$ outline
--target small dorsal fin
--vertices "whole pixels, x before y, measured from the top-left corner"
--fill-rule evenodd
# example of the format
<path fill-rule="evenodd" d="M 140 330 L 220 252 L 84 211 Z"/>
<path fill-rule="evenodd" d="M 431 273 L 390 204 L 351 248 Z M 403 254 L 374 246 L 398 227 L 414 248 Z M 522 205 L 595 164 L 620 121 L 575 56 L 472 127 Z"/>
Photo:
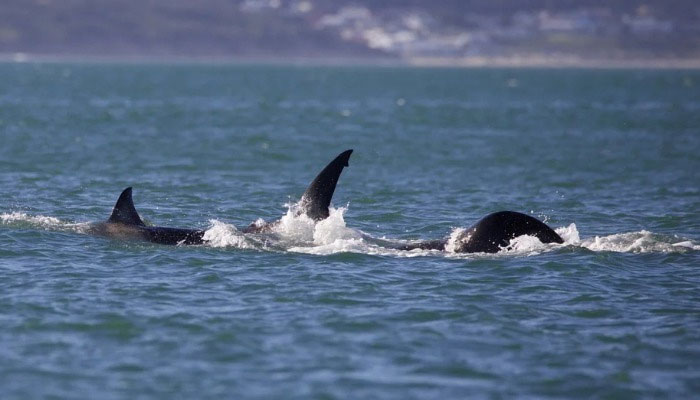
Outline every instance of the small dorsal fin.
<path fill-rule="evenodd" d="M 303 211 L 311 218 L 318 221 L 329 217 L 329 206 L 340 175 L 344 168 L 349 165 L 348 161 L 353 149 L 344 151 L 340 154 L 324 168 L 312 182 L 306 190 L 303 195 L 300 203 Z"/>
<path fill-rule="evenodd" d="M 143 226 L 144 224 L 138 214 L 134 206 L 132 198 L 132 187 L 128 187 L 122 192 L 115 205 L 112 213 L 108 221 L 111 223 L 120 223 L 132 225 L 138 225 Z"/>

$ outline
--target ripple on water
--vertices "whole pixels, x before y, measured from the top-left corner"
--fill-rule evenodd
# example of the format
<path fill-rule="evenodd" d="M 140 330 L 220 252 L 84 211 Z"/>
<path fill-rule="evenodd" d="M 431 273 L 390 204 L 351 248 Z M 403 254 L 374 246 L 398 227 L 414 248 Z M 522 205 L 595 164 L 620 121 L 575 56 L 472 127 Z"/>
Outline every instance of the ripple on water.
<path fill-rule="evenodd" d="M 699 390 L 700 351 L 697 286 L 700 281 L 697 199 L 698 95 L 678 82 L 700 80 L 693 71 L 480 70 L 171 65 L 62 64 L 0 64 L 0 114 L 6 139 L 0 147 L 0 301 L 0 398 L 183 398 L 377 398 L 692 398 Z M 488 213 L 509 208 L 543 218 L 565 239 L 565 245 L 546 245 L 526 237 L 498 254 L 454 254 L 438 251 L 403 252 L 380 245 L 446 237 Z M 120 190 L 131 185 L 138 189 L 137 208 L 144 218 L 158 224 L 206 229 L 212 240 L 207 245 L 170 247 L 87 236 L 86 222 L 106 219 Z M 351 146 L 355 152 L 337 187 L 332 218 L 319 225 L 286 212 L 327 158 Z M 242 235 L 239 229 L 260 218 L 286 222 L 273 236 Z"/>

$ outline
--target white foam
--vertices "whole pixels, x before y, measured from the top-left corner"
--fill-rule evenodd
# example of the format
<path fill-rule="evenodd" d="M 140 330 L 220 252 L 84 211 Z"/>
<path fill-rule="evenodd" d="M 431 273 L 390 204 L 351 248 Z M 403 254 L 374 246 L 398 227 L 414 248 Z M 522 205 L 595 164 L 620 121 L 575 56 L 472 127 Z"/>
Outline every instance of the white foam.
<path fill-rule="evenodd" d="M 331 244 L 337 241 L 355 241 L 362 242 L 362 236 L 360 232 L 356 230 L 347 227 L 344 220 L 344 214 L 347 209 L 342 207 L 337 209 L 331 208 L 329 217 L 316 223 L 313 234 L 313 242 L 317 245 L 324 245 Z"/>
<path fill-rule="evenodd" d="M 224 247 L 247 248 L 254 248 L 255 246 L 247 241 L 245 235 L 238 230 L 235 225 L 229 224 L 214 219 L 210 221 L 211 227 L 206 230 L 203 236 L 203 240 L 211 247 Z"/>
<path fill-rule="evenodd" d="M 297 205 L 293 205 L 274 228 L 274 232 L 278 234 L 287 251 L 309 254 L 322 255 L 327 255 L 339 253 L 353 253 L 373 255 L 408 257 L 414 257 L 442 253 L 437 251 L 421 250 L 404 251 L 378 245 L 365 240 L 365 236 L 371 240 L 371 236 L 364 234 L 358 230 L 347 227 L 343 217 L 348 207 L 329 207 L 329 217 L 318 222 L 314 221 L 304 214 L 298 212 Z"/>
<path fill-rule="evenodd" d="M 688 240 L 672 243 L 660 235 L 654 235 L 646 231 L 618 234 L 581 240 L 576 224 L 572 224 L 554 229 L 564 240 L 563 244 L 550 243 L 545 245 L 537 237 L 525 235 L 513 239 L 496 254 L 463 254 L 455 253 L 456 245 L 465 232 L 465 228 L 456 228 L 452 230 L 444 251 L 415 249 L 410 251 L 400 250 L 373 243 L 371 236 L 346 226 L 344 219 L 345 208 L 330 208 L 330 217 L 316 223 L 305 215 L 296 211 L 292 205 L 287 213 L 275 228 L 275 232 L 281 236 L 287 251 L 324 255 L 346 252 L 374 255 L 409 257 L 443 255 L 451 257 L 478 257 L 486 255 L 491 257 L 503 255 L 514 256 L 529 256 L 567 246 L 581 247 L 594 251 L 637 252 L 658 252 L 683 251 L 687 249 L 700 250 L 700 245 Z M 394 240 L 385 238 L 382 241 L 398 245 L 408 241 Z"/>
<path fill-rule="evenodd" d="M 428 250 L 416 249 L 408 251 L 400 250 L 369 243 L 361 238 L 356 239 L 335 239 L 332 243 L 308 246 L 298 246 L 289 248 L 288 251 L 308 254 L 321 255 L 327 255 L 339 253 L 352 253 L 381 256 L 404 257 L 410 258 L 423 256 L 444 254 L 443 252 L 435 250 Z"/>
<path fill-rule="evenodd" d="M 290 207 L 287 212 L 273 228 L 273 232 L 280 236 L 282 241 L 294 244 L 304 244 L 327 245 L 339 240 L 347 240 L 354 239 L 361 240 L 362 236 L 360 232 L 346 226 L 343 216 L 347 208 L 345 207 L 337 208 L 329 207 L 329 217 L 317 222 L 310 218 L 305 213 L 300 213 L 296 205 Z"/>
<path fill-rule="evenodd" d="M 502 247 L 497 254 L 520 255 L 531 255 L 538 254 L 544 251 L 570 244 L 578 239 L 578 234 L 575 224 L 571 224 L 568 228 L 559 228 L 557 231 L 560 235 L 565 234 L 561 237 L 565 240 L 565 244 L 544 244 L 536 236 L 523 235 L 512 239 L 507 245 Z M 476 254 L 474 253 L 456 253 L 458 241 L 469 240 L 463 236 L 466 231 L 466 228 L 454 228 L 447 241 L 445 248 L 445 252 L 451 256 L 463 257 L 467 254 Z M 494 253 L 481 253 L 479 254 L 494 256 Z"/>
<path fill-rule="evenodd" d="M 575 223 L 571 223 L 569 226 L 556 228 L 555 231 L 564 241 L 564 245 L 578 245 L 580 242 L 580 236 Z"/>
<path fill-rule="evenodd" d="M 3 223 L 24 222 L 31 224 L 39 225 L 45 227 L 58 226 L 62 224 L 58 218 L 47 216 L 42 216 L 40 215 L 34 216 L 21 212 L 13 212 L 11 213 L 4 213 L 0 215 L 0 219 Z"/>
<path fill-rule="evenodd" d="M 10 224 L 22 226 L 28 226 L 36 228 L 42 228 L 47 230 L 72 231 L 80 233 L 87 233 L 91 224 L 86 222 L 78 223 L 63 221 L 55 217 L 39 215 L 30 215 L 23 212 L 0 213 L 0 221 L 4 224 Z"/>
<path fill-rule="evenodd" d="M 466 230 L 465 228 L 455 228 L 451 233 L 444 250 L 448 253 L 456 253 L 456 245 L 459 238 L 463 235 Z M 464 239 L 468 241 L 468 238 Z"/>
<path fill-rule="evenodd" d="M 522 235 L 511 240 L 507 246 L 500 251 L 520 253 L 536 253 L 545 249 L 545 244 L 540 241 L 537 237 L 528 235 Z"/>
<path fill-rule="evenodd" d="M 344 214 L 348 207 L 333 208 L 329 206 L 329 217 L 317 222 L 308 217 L 304 213 L 300 213 L 296 205 L 290 207 L 286 214 L 274 228 L 275 233 L 279 235 L 281 240 L 290 246 L 287 251 L 324 255 L 345 252 L 362 253 L 366 254 L 371 253 L 370 245 L 363 240 L 361 232 L 346 226 Z"/>
<path fill-rule="evenodd" d="M 566 246 L 576 246 L 580 244 L 580 237 L 575 223 L 572 223 L 565 227 L 556 228 L 555 232 L 563 239 L 564 243 L 543 243 L 537 237 L 528 235 L 522 235 L 511 240 L 508 245 L 503 247 L 499 253 L 505 253 L 513 255 L 532 255 L 539 254 L 545 251 L 549 251 Z"/>
<path fill-rule="evenodd" d="M 673 243 L 672 246 L 677 247 L 681 247 L 688 248 L 694 250 L 700 250 L 700 245 L 696 244 L 695 244 L 691 241 L 682 241 L 684 242 Z"/>
<path fill-rule="evenodd" d="M 287 212 L 273 228 L 273 231 L 279 235 L 285 241 L 296 243 L 310 242 L 313 241 L 314 232 L 316 224 L 314 220 L 309 217 L 304 213 L 298 212 L 296 204 L 289 207 Z"/>
<path fill-rule="evenodd" d="M 257 228 L 262 228 L 266 225 L 266 221 L 262 218 L 258 218 L 258 219 L 254 221 L 251 225 Z"/>
<path fill-rule="evenodd" d="M 657 252 L 676 252 L 682 249 L 700 250 L 700 245 L 694 243 L 688 240 L 676 243 L 672 243 L 659 235 L 657 235 L 645 230 L 640 231 L 616 234 L 605 236 L 599 236 L 581 241 L 581 246 L 590 250 L 595 251 L 630 252 L 638 253 Z"/>
<path fill-rule="evenodd" d="M 287 251 L 310 254 L 325 255 L 347 252 L 367 254 L 370 254 L 368 244 L 361 239 L 337 239 L 329 243 L 321 244 L 316 244 L 308 246 L 298 246 L 290 247 Z"/>
<path fill-rule="evenodd" d="M 621 233 L 604 236 L 596 236 L 592 238 L 581 239 L 576 226 L 573 222 L 568 226 L 554 229 L 564 239 L 564 244 L 542 244 L 536 237 L 524 236 L 515 238 L 500 252 L 537 254 L 543 251 L 555 249 L 564 246 L 575 246 L 598 252 L 604 251 L 624 253 L 628 252 L 637 253 L 660 252 L 664 253 L 691 250 L 700 250 L 700 245 L 690 240 L 685 240 L 674 243 L 670 237 L 656 234 L 645 230 L 635 232 Z"/>

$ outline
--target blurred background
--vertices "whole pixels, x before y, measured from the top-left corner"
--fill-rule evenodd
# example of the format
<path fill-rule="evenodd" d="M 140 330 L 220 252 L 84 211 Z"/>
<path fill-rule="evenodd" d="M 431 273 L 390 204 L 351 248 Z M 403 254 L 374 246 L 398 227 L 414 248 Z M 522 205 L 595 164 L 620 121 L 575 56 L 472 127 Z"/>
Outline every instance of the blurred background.
<path fill-rule="evenodd" d="M 486 64 L 490 63 L 557 64 L 673 61 L 685 64 L 700 59 L 700 1 L 694 0 L 369 0 L 3 0 L 0 6 L 0 52 L 4 58 L 19 60 L 32 57 L 63 57 L 277 59 L 349 60 L 436 64 Z"/>

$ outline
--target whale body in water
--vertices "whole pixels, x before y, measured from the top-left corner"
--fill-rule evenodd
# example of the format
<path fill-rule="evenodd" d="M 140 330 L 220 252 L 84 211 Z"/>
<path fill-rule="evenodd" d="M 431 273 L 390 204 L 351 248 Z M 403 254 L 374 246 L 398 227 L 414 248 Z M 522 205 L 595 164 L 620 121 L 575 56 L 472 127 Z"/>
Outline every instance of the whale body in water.
<path fill-rule="evenodd" d="M 525 235 L 537 237 L 543 243 L 556 243 L 560 244 L 564 242 L 560 236 L 546 224 L 531 216 L 513 211 L 499 211 L 486 216 L 470 227 L 460 232 L 454 240 L 452 251 L 456 253 L 496 253 L 509 244 L 512 239 Z M 425 241 L 406 245 L 398 246 L 400 250 L 422 249 L 427 250 L 446 250 L 449 244 L 450 239 L 438 239 L 440 240 Z"/>
<path fill-rule="evenodd" d="M 495 253 L 508 245 L 512 239 L 525 235 L 534 236 L 544 243 L 563 243 L 563 239 L 546 224 L 531 216 L 512 211 L 499 211 L 486 216 L 470 227 L 459 232 L 455 239 L 445 238 L 398 245 L 388 242 L 383 242 L 386 246 L 408 251 L 416 249 L 451 251 L 458 253 Z M 94 224 L 90 229 L 91 233 L 122 239 L 138 239 L 160 244 L 177 245 L 203 244 L 205 231 L 200 229 L 190 229 L 150 226 L 143 222 L 133 204 L 131 186 L 122 192 L 109 219 L 102 223 Z M 323 220 L 329 216 L 329 207 L 340 176 L 344 168 L 349 165 L 349 159 L 353 150 L 348 150 L 341 153 L 320 172 L 306 189 L 296 208 L 298 215 L 304 214 L 315 221 Z M 242 233 L 271 233 L 279 221 L 272 222 L 256 222 L 243 229 Z"/>
<path fill-rule="evenodd" d="M 88 232 L 93 234 L 110 237 L 118 239 L 126 239 L 143 240 L 160 244 L 174 245 L 181 244 L 202 244 L 205 231 L 194 229 L 171 228 L 167 227 L 149 226 L 143 222 L 135 208 L 132 197 L 132 188 L 129 187 L 123 190 L 116 203 L 111 215 L 107 221 L 100 223 L 94 224 L 89 228 Z"/>
<path fill-rule="evenodd" d="M 132 187 L 127 187 L 120 195 L 114 207 L 111 215 L 107 221 L 93 224 L 87 229 L 88 233 L 119 239 L 143 240 L 154 243 L 169 245 L 193 245 L 205 243 L 204 237 L 205 231 L 200 229 L 194 229 L 163 227 L 145 225 L 135 208 L 132 197 Z M 329 217 L 329 207 L 340 175 L 345 167 L 349 165 L 349 158 L 353 150 L 349 149 L 343 152 L 327 165 L 316 177 L 305 191 L 299 203 L 299 212 L 304 214 L 316 221 Z M 268 233 L 277 222 L 261 224 L 252 224 L 243 230 L 244 233 Z"/>
<path fill-rule="evenodd" d="M 328 218 L 329 214 L 329 207 L 339 178 L 344 168 L 349 166 L 349 158 L 354 150 L 350 149 L 341 153 L 324 168 L 315 178 L 307 188 L 301 198 L 297 206 L 298 214 L 304 214 L 315 221 L 319 221 Z M 256 222 L 241 230 L 245 233 L 266 233 L 271 231 L 280 221 L 257 223 Z"/>

